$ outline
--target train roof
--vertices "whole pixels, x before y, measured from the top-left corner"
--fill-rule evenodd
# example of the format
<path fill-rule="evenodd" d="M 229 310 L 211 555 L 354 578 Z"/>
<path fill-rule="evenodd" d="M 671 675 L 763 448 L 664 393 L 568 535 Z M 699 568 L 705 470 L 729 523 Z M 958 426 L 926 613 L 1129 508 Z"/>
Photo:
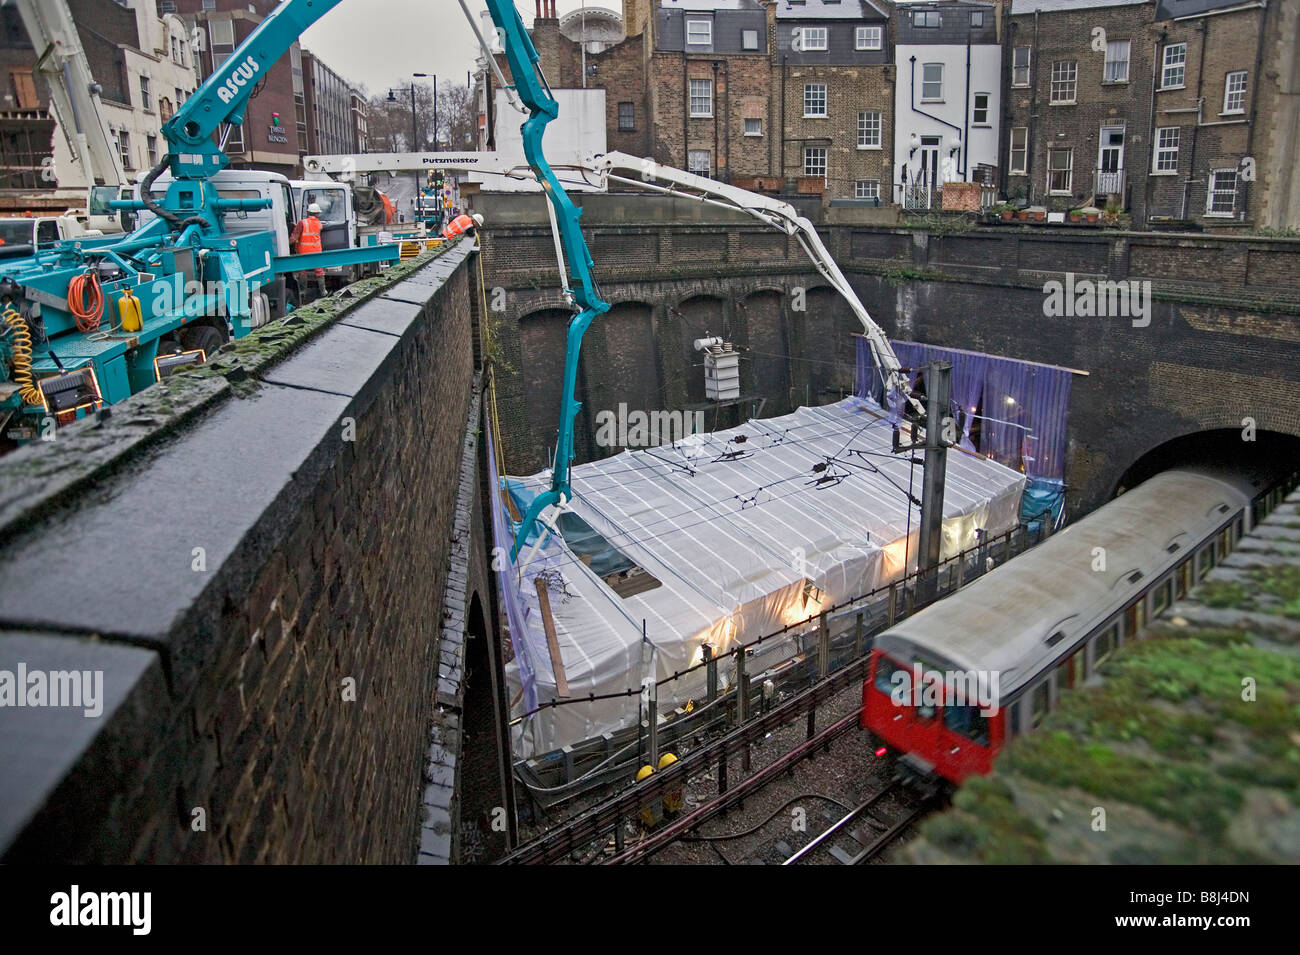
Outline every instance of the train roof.
<path fill-rule="evenodd" d="M 875 646 L 904 663 L 917 659 L 943 670 L 997 672 L 1000 697 L 1006 700 L 1058 657 L 1065 655 L 1099 623 L 1128 601 L 1251 500 L 1249 495 L 1231 482 L 1207 473 L 1179 470 L 1155 476 L 1034 548 L 876 637 Z M 1104 552 L 1105 570 L 1093 570 L 1099 554 Z M 1049 642 L 1060 631 L 1063 636 Z"/>

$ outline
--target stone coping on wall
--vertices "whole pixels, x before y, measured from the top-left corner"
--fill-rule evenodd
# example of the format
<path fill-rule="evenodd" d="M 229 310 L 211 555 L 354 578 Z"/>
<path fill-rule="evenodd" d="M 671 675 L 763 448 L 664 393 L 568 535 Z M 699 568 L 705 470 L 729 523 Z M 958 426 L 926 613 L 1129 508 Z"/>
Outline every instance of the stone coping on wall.
<path fill-rule="evenodd" d="M 1300 270 L 1291 266 L 1300 260 L 1300 239 L 1264 236 L 1219 236 L 1142 232 L 994 227 L 946 231 L 867 225 L 830 224 L 819 227 L 823 240 L 846 275 L 880 275 L 890 282 L 929 281 L 1042 289 L 1045 283 L 1073 272 L 1079 279 L 1149 281 L 1154 300 L 1286 314 L 1300 313 Z M 583 226 L 595 258 L 595 274 L 602 284 L 680 280 L 703 277 L 781 276 L 792 270 L 814 272 L 814 266 L 792 238 L 750 220 L 692 219 L 674 224 L 584 219 Z M 510 259 L 496 258 L 496 244 L 487 247 L 488 282 L 513 287 L 544 287 L 555 280 L 550 230 L 531 222 L 499 223 L 491 241 L 512 246 Z M 696 249 L 700 234 L 715 239 L 719 253 L 702 259 Z M 778 244 L 758 256 L 748 244 L 754 236 L 771 236 Z M 628 254 L 619 243 L 639 240 L 642 254 Z"/>

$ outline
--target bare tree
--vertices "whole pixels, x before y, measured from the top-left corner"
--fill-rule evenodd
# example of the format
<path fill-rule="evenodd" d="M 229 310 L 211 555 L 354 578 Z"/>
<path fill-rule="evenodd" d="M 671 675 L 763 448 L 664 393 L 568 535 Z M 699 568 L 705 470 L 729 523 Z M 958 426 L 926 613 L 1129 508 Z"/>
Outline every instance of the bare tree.
<path fill-rule="evenodd" d="M 452 84 L 439 89 L 438 102 L 438 126 L 439 140 L 446 148 L 454 150 L 474 148 L 476 140 L 476 112 L 471 90 L 465 85 Z"/>
<path fill-rule="evenodd" d="M 387 152 L 409 151 L 413 146 L 409 92 L 393 87 L 391 99 L 388 90 L 372 95 L 368 101 L 367 124 L 369 147 L 372 151 Z"/>
<path fill-rule="evenodd" d="M 407 151 L 436 150 L 440 142 L 444 148 L 457 150 L 474 147 L 476 136 L 476 117 L 471 90 L 463 84 L 439 84 L 436 111 L 437 133 L 435 137 L 435 114 L 432 84 L 415 81 L 415 123 L 412 127 L 411 84 L 396 84 L 389 89 L 370 97 L 367 120 L 370 151 Z"/>

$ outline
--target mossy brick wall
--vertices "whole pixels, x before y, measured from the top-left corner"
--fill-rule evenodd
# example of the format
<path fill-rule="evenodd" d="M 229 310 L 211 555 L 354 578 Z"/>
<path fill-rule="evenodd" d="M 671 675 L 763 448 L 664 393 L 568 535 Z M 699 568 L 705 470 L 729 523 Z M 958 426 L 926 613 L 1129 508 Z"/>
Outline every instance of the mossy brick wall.
<path fill-rule="evenodd" d="M 76 528 L 78 552 L 96 554 L 101 569 L 70 597 L 55 586 L 0 584 L 0 666 L 43 659 L 105 669 L 108 701 L 103 718 L 69 725 L 57 711 L 0 711 L 0 762 L 6 768 L 0 845 L 6 861 L 316 863 L 416 861 L 426 820 L 424 766 L 437 713 L 459 705 L 462 660 L 439 661 L 448 573 L 457 580 L 458 601 L 487 600 L 481 522 L 456 530 L 457 514 L 477 501 L 477 476 L 465 470 L 467 427 L 478 383 L 474 361 L 476 265 L 468 242 L 429 263 L 395 270 L 291 356 L 248 368 L 218 356 L 219 393 L 189 419 L 87 477 L 88 486 L 4 526 L 0 556 L 12 567 L 47 549 L 61 528 Z M 75 442 L 154 413 L 166 429 L 162 387 L 114 408 L 114 416 L 58 440 Z M 203 547 L 207 567 L 195 570 L 195 547 Z"/>

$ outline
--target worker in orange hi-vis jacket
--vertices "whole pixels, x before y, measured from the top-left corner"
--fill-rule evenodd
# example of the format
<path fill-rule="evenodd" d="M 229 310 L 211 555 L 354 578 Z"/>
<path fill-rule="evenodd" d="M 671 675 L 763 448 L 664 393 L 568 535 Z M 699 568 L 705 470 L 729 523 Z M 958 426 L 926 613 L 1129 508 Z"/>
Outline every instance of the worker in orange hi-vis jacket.
<path fill-rule="evenodd" d="M 319 217 L 321 210 L 320 205 L 314 202 L 307 207 L 307 215 L 296 224 L 290 237 L 291 247 L 299 254 L 318 253 L 322 251 L 322 226 Z M 327 295 L 323 268 L 318 268 L 311 271 L 318 288 L 318 298 Z M 307 278 L 308 272 L 298 272 L 298 282 L 301 293 L 305 293 L 308 283 Z"/>
<path fill-rule="evenodd" d="M 451 220 L 443 229 L 441 234 L 444 239 L 451 239 L 462 235 L 473 236 L 477 227 L 482 227 L 484 220 L 481 214 L 476 213 L 471 216 L 462 213 Z"/>

